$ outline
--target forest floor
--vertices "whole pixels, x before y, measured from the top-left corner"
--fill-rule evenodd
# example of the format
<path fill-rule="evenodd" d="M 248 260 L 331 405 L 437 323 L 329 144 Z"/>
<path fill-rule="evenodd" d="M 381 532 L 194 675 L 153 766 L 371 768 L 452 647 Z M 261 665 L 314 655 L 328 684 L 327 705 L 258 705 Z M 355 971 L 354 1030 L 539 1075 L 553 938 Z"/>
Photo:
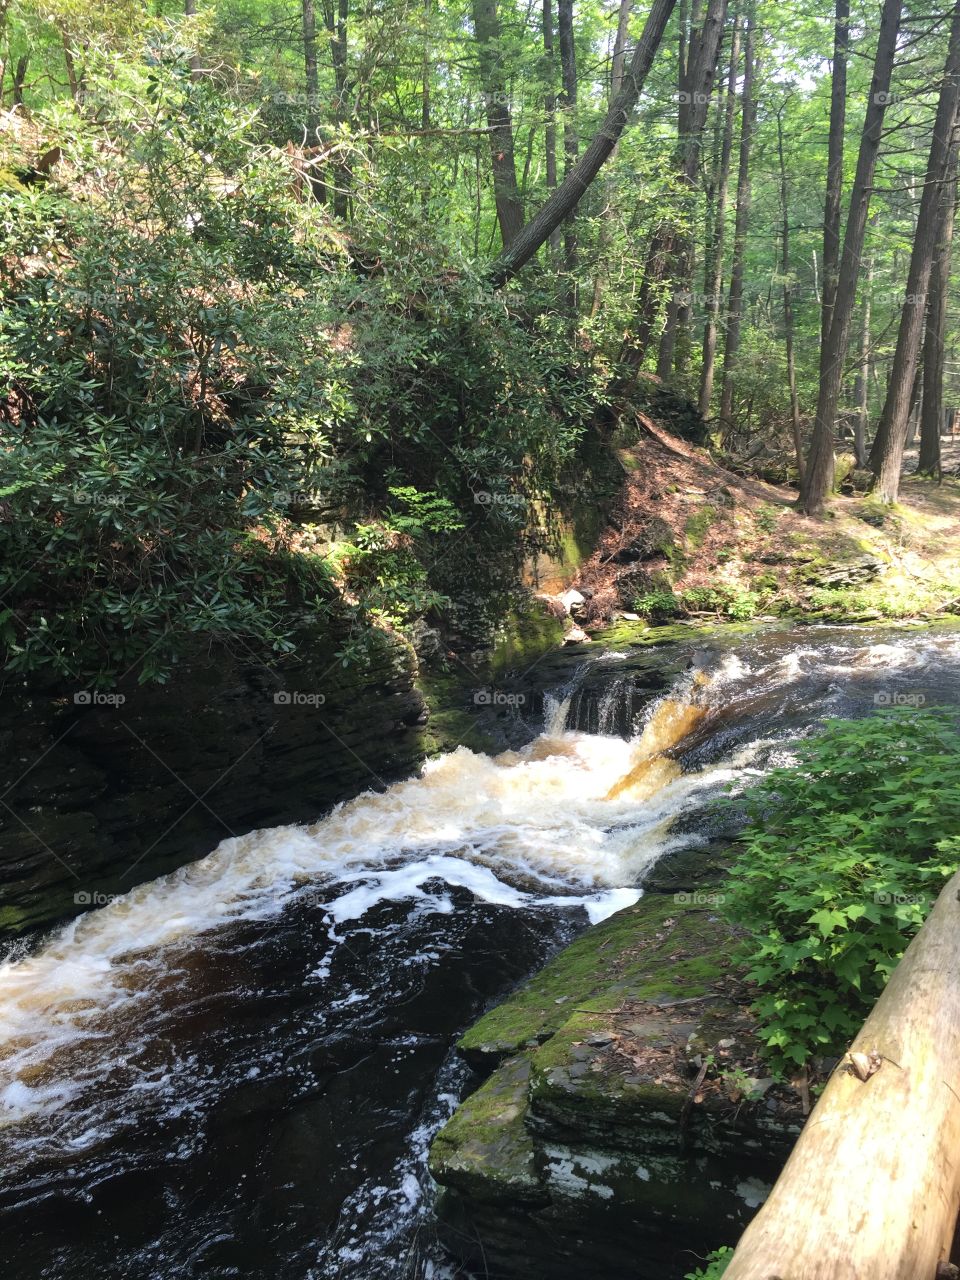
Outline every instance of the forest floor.
<path fill-rule="evenodd" d="M 960 461 L 960 445 L 945 446 L 943 481 L 906 474 L 897 506 L 886 508 L 868 494 L 836 495 L 822 519 L 810 519 L 796 510 L 797 490 L 728 471 L 701 448 L 675 437 L 641 414 L 639 442 L 619 452 L 625 478 L 617 504 L 592 556 L 583 564 L 574 585 L 586 599 L 578 620 L 589 630 L 617 616 L 636 614 L 656 622 L 681 617 L 788 615 L 862 621 L 960 612 L 960 478 L 950 473 Z"/>

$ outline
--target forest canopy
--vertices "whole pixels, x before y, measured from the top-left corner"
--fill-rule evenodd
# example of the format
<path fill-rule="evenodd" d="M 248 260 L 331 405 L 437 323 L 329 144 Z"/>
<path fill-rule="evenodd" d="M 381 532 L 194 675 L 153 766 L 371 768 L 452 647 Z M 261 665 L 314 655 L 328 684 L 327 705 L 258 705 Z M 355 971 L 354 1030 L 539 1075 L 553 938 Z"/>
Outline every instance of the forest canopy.
<path fill-rule="evenodd" d="M 138 663 L 142 679 L 162 678 L 195 636 L 221 637 L 283 652 L 299 615 L 340 618 L 345 659 L 355 651 L 357 618 L 373 615 L 399 626 L 439 608 L 469 637 L 490 623 L 483 607 L 458 595 L 464 564 L 517 558 L 552 537 L 549 497 L 573 482 L 585 440 L 623 427 L 656 378 L 695 419 L 721 459 L 782 468 L 813 515 L 829 497 L 838 448 L 887 502 L 896 499 L 905 439 L 919 430 L 922 468 L 938 471 L 940 432 L 957 396 L 949 253 L 956 186 L 960 14 L 929 4 L 728 0 L 515 3 L 511 0 L 285 1 L 1 0 L 0 5 L 0 377 L 3 381 L 0 632 L 12 670 L 93 671 L 108 679 Z M 502 610 L 506 578 L 493 573 L 489 586 Z"/>

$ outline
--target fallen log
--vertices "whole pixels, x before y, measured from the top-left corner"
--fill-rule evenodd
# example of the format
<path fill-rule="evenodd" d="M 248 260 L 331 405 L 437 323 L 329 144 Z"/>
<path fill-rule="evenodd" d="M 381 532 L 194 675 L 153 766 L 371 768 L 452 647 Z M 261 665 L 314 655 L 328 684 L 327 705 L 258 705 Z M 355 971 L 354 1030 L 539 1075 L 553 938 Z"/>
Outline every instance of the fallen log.
<path fill-rule="evenodd" d="M 945 887 L 926 922 L 911 943 L 848 1054 L 830 1079 L 771 1195 L 744 1234 L 725 1273 L 725 1280 L 933 1280 L 949 1258 L 960 1207 L 960 872 Z"/>

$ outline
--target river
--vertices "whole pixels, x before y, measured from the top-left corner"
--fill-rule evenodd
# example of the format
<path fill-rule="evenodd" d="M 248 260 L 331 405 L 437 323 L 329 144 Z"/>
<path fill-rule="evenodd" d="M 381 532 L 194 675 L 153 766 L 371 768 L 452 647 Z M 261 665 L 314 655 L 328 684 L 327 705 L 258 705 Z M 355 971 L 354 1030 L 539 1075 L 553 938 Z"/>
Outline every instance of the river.
<path fill-rule="evenodd" d="M 581 650 L 558 685 L 516 712 L 512 749 L 488 756 L 461 747 L 425 765 L 420 775 L 346 803 L 311 825 L 261 831 L 226 841 L 208 856 L 108 903 L 55 931 L 16 942 L 0 967 L 0 1205 L 3 1273 L 17 1280 L 116 1277 L 434 1278 L 457 1274 L 433 1239 L 426 1155 L 431 1137 L 471 1081 L 453 1048 L 458 1032 L 580 929 L 639 898 L 645 872 L 669 849 L 705 846 L 718 834 L 708 803 L 719 792 L 789 758 L 792 744 L 828 715 L 861 716 L 879 706 L 960 703 L 960 633 L 956 629 L 807 627 L 736 630 L 664 646 L 656 659 L 678 674 L 665 693 L 638 689 L 639 651 Z"/>

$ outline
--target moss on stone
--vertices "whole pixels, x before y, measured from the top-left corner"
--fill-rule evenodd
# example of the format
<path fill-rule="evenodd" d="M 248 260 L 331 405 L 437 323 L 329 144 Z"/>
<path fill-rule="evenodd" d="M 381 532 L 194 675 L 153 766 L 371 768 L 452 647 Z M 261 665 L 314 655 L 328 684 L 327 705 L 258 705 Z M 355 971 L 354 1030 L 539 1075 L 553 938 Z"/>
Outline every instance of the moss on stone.
<path fill-rule="evenodd" d="M 522 612 L 514 611 L 506 618 L 490 658 L 489 667 L 492 678 L 497 679 L 512 671 L 526 669 L 539 657 L 562 642 L 564 631 L 563 621 L 550 613 L 546 608 L 535 603 Z"/>
<path fill-rule="evenodd" d="M 501 1199 L 538 1202 L 545 1199 L 535 1170 L 533 1142 L 524 1124 L 530 1063 L 526 1055 L 506 1061 L 477 1091 L 464 1101 L 434 1140 L 429 1157 L 431 1175 L 444 1186 L 453 1187 L 481 1202 Z"/>
<path fill-rule="evenodd" d="M 720 969 L 730 930 L 697 905 L 695 894 L 678 895 L 694 900 L 688 904 L 653 893 L 588 931 L 560 953 L 504 1003 L 489 1011 L 460 1038 L 459 1049 L 474 1060 L 502 1057 L 547 1040 L 582 1006 L 599 1012 L 615 1007 L 626 994 L 632 999 L 681 998 L 702 994 Z"/>

